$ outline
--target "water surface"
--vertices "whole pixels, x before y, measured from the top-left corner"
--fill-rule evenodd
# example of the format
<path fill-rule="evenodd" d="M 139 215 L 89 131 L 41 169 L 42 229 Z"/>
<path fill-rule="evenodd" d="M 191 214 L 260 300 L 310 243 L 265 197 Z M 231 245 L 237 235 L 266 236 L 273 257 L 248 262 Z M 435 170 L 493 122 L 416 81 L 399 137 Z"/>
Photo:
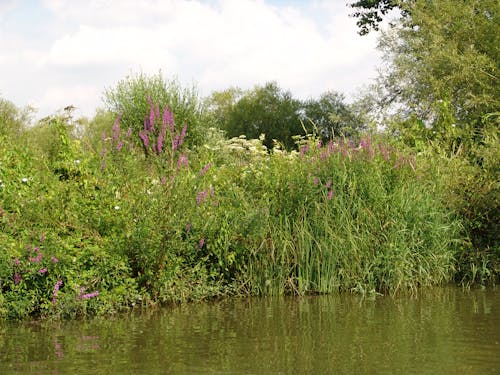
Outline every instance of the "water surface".
<path fill-rule="evenodd" d="M 418 297 L 380 297 L 374 301 L 351 295 L 292 298 L 232 299 L 214 303 L 190 304 L 149 313 L 135 314 L 107 319 L 51 323 L 0 323 L 0 374 L 297 374 L 500 374 L 500 292 L 495 290 L 465 292 L 460 289 L 446 288 L 421 292 Z"/>

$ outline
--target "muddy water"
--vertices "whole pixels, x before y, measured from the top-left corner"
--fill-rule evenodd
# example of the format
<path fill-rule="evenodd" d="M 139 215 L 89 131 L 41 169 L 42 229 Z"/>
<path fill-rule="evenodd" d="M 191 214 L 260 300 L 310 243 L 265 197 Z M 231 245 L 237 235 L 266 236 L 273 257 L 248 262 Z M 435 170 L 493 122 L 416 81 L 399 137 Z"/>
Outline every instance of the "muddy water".
<path fill-rule="evenodd" d="M 305 374 L 500 374 L 500 290 L 464 291 L 460 289 L 447 288 L 423 291 L 416 297 L 380 297 L 373 301 L 350 295 L 294 298 L 232 299 L 215 303 L 186 305 L 154 312 L 129 315 L 106 319 L 52 323 L 0 323 L 0 374 Z"/>

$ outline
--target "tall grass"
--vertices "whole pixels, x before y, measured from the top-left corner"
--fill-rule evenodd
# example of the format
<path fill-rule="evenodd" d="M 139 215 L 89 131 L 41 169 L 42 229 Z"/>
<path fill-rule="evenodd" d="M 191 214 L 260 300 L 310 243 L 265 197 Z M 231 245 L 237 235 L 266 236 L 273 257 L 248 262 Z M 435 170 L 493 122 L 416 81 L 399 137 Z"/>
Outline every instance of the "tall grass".
<path fill-rule="evenodd" d="M 449 281 L 453 274 L 453 257 L 459 235 L 460 224 L 449 215 L 437 196 L 432 194 L 424 181 L 419 181 L 412 157 L 403 155 L 381 143 L 371 144 L 371 140 L 363 139 L 360 146 L 341 142 L 319 147 L 311 140 L 306 151 L 292 159 L 287 155 L 271 155 L 269 175 L 263 178 L 269 181 L 279 180 L 275 190 L 266 192 L 283 205 L 271 206 L 267 237 L 251 260 L 253 270 L 249 276 L 258 292 L 275 294 L 283 292 L 304 293 L 326 293 L 341 290 L 369 293 L 415 289 L 420 286 L 437 285 Z"/>

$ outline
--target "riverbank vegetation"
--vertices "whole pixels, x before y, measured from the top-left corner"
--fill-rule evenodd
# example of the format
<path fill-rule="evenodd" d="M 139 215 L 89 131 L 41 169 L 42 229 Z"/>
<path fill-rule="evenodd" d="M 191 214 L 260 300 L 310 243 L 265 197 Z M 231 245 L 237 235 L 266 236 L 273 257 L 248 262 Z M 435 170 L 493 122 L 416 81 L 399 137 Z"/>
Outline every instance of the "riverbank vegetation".
<path fill-rule="evenodd" d="M 498 124 L 498 49 L 495 43 L 486 48 L 488 22 L 497 20 L 498 8 L 474 9 L 476 2 L 443 14 L 417 2 L 381 40 L 392 68 L 365 97 L 346 105 L 343 95 L 332 91 L 302 103 L 274 82 L 245 91 L 233 87 L 201 99 L 194 88 L 186 88 L 159 75 L 149 77 L 141 74 L 126 78 L 105 92 L 105 107 L 91 119 L 74 119 L 71 107 L 29 126 L 29 113 L 2 99 L 0 105 L 0 317 L 11 319 L 42 317 L 68 318 L 107 314 L 137 306 L 149 306 L 234 295 L 263 295 L 353 292 L 369 295 L 406 291 L 454 282 L 465 287 L 498 283 L 499 270 L 498 223 Z M 450 61 L 478 68 L 458 75 L 450 64 L 440 64 L 440 52 L 461 57 Z M 465 12 L 476 31 L 467 34 L 467 48 L 461 46 L 464 37 L 457 25 L 464 17 L 452 12 Z M 435 29 L 437 17 L 448 17 L 442 28 Z M 434 38 L 449 35 L 444 49 Z M 449 1 L 435 2 L 446 7 Z"/>

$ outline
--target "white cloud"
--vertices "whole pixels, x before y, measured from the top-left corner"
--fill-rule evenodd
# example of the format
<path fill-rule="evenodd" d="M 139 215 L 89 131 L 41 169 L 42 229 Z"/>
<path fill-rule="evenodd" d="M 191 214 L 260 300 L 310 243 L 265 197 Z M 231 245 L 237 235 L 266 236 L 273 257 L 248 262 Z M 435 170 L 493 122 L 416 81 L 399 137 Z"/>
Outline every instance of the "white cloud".
<path fill-rule="evenodd" d="M 160 69 L 168 76 L 177 76 L 184 82 L 197 81 L 203 93 L 236 85 L 245 88 L 274 79 L 284 88 L 301 97 L 315 96 L 329 89 L 347 92 L 352 90 L 375 72 L 374 66 L 378 58 L 374 50 L 375 42 L 373 34 L 362 38 L 356 34 L 355 20 L 348 17 L 350 10 L 345 7 L 345 0 L 307 2 L 299 7 L 271 5 L 265 1 L 235 0 L 204 1 L 160 0 L 90 0 L 86 2 L 66 0 L 41 0 L 54 17 L 52 29 L 57 31 L 51 40 L 33 47 L 33 41 L 17 40 L 15 52 L 10 56 L 0 52 L 0 71 L 9 62 L 9 69 L 24 68 L 36 89 L 24 88 L 32 94 L 25 94 L 40 108 L 42 113 L 71 104 L 82 108 L 86 115 L 92 115 L 91 109 L 100 105 L 100 93 L 128 73 L 142 71 L 156 74 Z M 0 84 L 20 96 L 18 89 L 13 89 L 15 79 L 0 74 Z M 12 48 L 13 43 L 0 36 L 0 51 L 6 46 Z"/>

